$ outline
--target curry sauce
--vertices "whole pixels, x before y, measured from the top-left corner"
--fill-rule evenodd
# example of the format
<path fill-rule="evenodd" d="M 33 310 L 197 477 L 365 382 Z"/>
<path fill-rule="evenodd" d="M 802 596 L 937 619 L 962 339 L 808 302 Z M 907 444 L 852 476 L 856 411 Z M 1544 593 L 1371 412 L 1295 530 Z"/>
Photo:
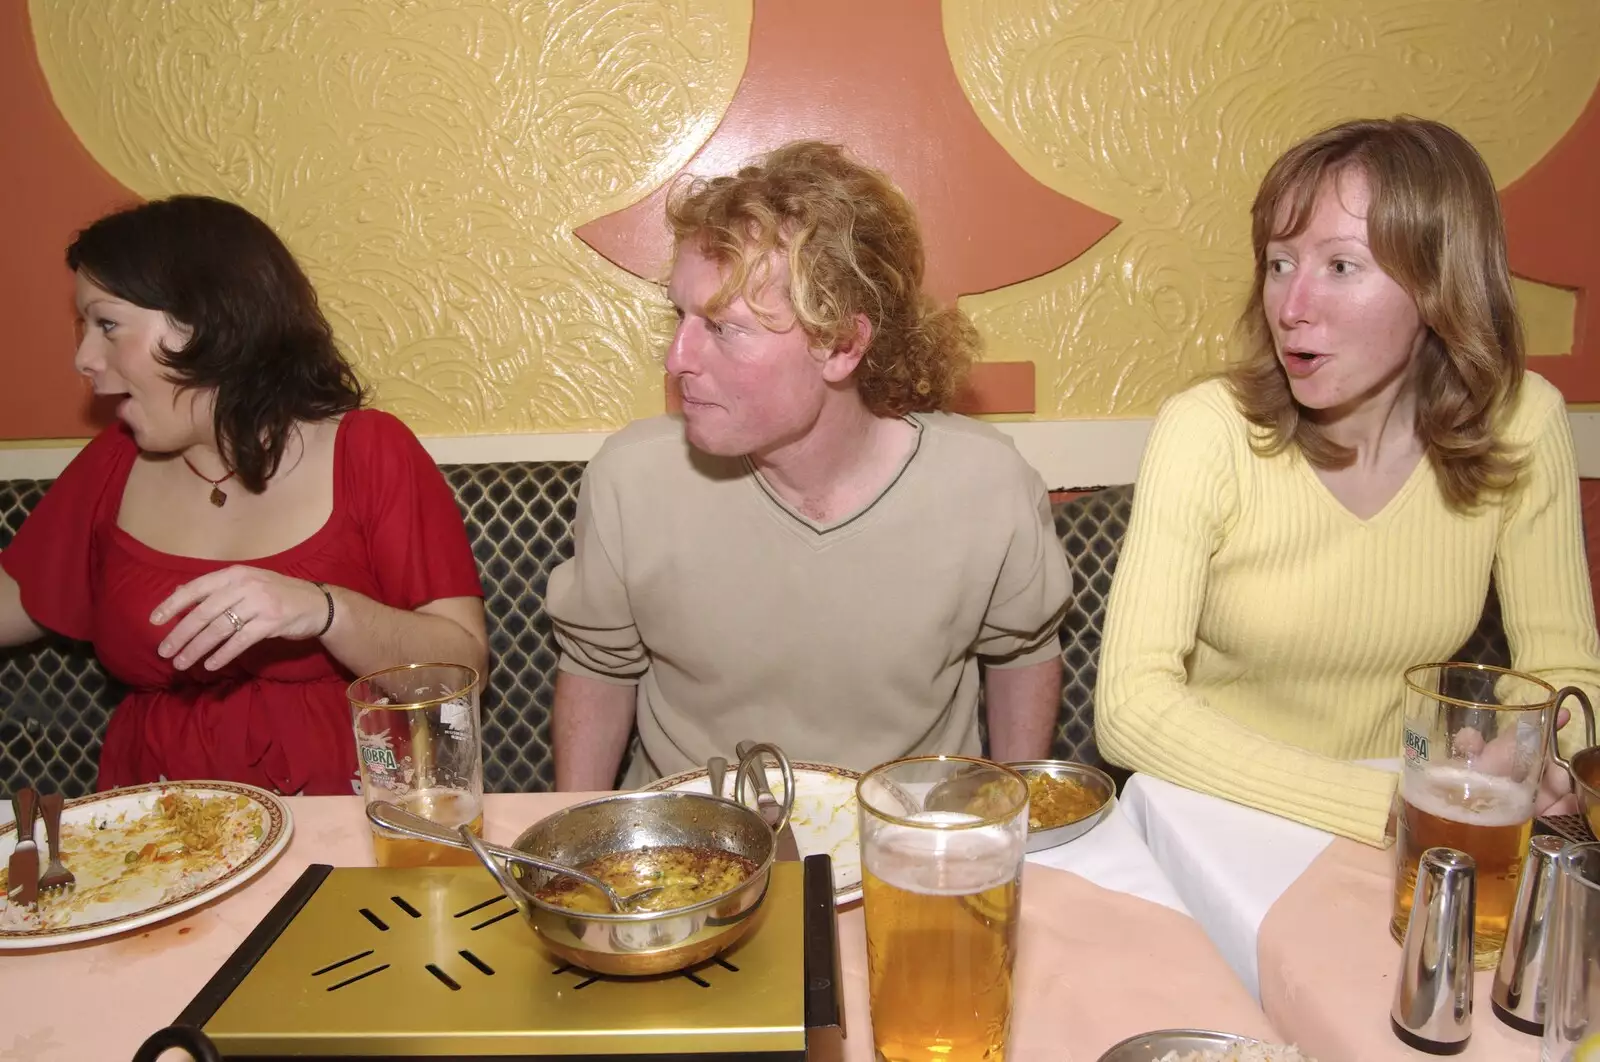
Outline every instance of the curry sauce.
<path fill-rule="evenodd" d="M 1058 778 L 1043 772 L 1027 772 L 1026 779 L 1029 791 L 1030 811 L 1029 827 L 1033 830 L 1052 829 L 1082 819 L 1098 810 L 1105 801 L 1103 797 L 1074 780 Z"/>
<path fill-rule="evenodd" d="M 758 865 L 745 857 L 722 850 L 693 846 L 661 846 L 603 856 L 579 869 L 603 881 L 624 899 L 645 889 L 661 886 L 661 890 L 646 898 L 630 910 L 641 912 L 662 911 L 690 906 L 730 892 L 755 874 Z M 610 902 L 597 888 L 572 878 L 556 877 L 534 892 L 542 902 L 578 913 L 612 913 Z"/>

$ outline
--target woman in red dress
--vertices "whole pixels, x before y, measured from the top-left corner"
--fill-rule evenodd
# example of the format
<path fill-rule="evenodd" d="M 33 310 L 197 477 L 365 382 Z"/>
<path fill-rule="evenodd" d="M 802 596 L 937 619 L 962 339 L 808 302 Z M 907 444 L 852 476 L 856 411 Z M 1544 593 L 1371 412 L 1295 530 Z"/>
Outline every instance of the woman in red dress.
<path fill-rule="evenodd" d="M 485 667 L 487 639 L 478 573 L 452 492 L 416 437 L 396 418 L 363 406 L 364 391 L 337 347 L 309 280 L 271 228 L 239 206 L 206 197 L 180 196 L 110 214 L 81 232 L 68 250 L 82 335 L 74 363 L 100 396 L 119 396 L 115 422 L 90 442 L 56 481 L 0 558 L 0 644 L 17 645 L 51 631 L 92 642 L 103 665 L 131 690 L 112 716 L 101 753 L 99 788 L 167 779 L 215 778 L 246 782 L 284 793 L 351 793 L 357 766 L 344 688 L 354 675 L 425 659 Z"/>

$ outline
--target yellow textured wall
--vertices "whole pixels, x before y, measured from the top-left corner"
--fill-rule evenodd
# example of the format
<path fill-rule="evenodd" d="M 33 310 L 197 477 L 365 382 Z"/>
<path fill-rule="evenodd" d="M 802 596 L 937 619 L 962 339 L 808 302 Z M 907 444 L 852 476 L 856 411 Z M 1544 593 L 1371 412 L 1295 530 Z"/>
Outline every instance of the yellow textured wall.
<path fill-rule="evenodd" d="M 1037 350 L 1043 388 L 1054 402 L 1039 414 L 1062 416 L 1145 413 L 1185 381 L 1221 363 L 1250 273 L 1248 208 L 1260 177 L 1275 156 L 1303 135 L 1340 118 L 1410 112 L 1449 121 L 1479 146 L 1501 187 L 1525 171 L 1568 130 L 1600 80 L 1600 5 L 1591 0 L 1069 0 L 952 0 L 944 5 L 946 28 L 958 75 L 987 127 L 1032 173 L 1065 193 L 1124 221 L 1089 254 L 1044 278 L 965 301 L 981 328 L 1001 345 Z M 1525 300 L 1533 353 L 1557 353 L 1571 349 L 1571 294 L 1544 288 Z"/>
<path fill-rule="evenodd" d="M 307 264 L 342 338 L 386 406 L 427 435 L 607 428 L 659 410 L 665 305 L 654 288 L 617 270 L 571 235 L 572 227 L 640 198 L 683 164 L 715 126 L 743 71 L 751 0 L 464 0 L 450 7 L 416 0 L 29 0 L 39 54 L 57 104 L 97 160 L 116 178 L 146 197 L 191 190 L 234 198 L 268 218 Z M 1585 0 L 945 0 L 945 31 L 958 76 L 985 126 L 1040 180 L 1123 221 L 1081 259 L 1045 277 L 965 301 L 1000 356 L 1039 362 L 1041 418 L 1145 414 L 1190 378 L 1220 363 L 1249 272 L 1247 208 L 1256 181 L 1273 155 L 1308 130 L 1344 116 L 1409 111 L 1450 120 L 1481 147 L 1502 186 L 1528 168 L 1567 130 L 1600 80 L 1600 3 Z M 1571 296 L 1545 288 L 1529 300 L 1535 353 L 1557 352 L 1570 343 Z"/>
<path fill-rule="evenodd" d="M 659 346 L 666 306 L 651 286 L 616 269 L 571 235 L 575 225 L 639 198 L 675 171 L 713 129 L 742 72 L 750 15 L 749 0 L 473 0 L 451 5 L 410 0 L 33 0 L 30 8 L 40 59 L 58 106 L 101 166 L 142 196 L 196 191 L 234 199 L 269 219 L 307 266 L 339 335 L 384 405 L 427 434 L 607 428 L 662 409 Z"/>

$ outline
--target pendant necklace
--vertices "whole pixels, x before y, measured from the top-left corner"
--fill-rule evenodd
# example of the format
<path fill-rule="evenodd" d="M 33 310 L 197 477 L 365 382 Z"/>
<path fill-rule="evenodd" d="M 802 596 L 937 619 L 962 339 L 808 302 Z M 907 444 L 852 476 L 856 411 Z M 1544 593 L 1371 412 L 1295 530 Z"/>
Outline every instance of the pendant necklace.
<path fill-rule="evenodd" d="M 228 497 L 226 493 L 221 490 L 221 485 L 235 476 L 235 471 L 230 471 L 222 477 L 214 479 L 203 474 L 192 464 L 186 455 L 180 455 L 184 463 L 193 474 L 211 485 L 211 491 L 209 497 L 211 504 L 219 508 L 225 505 Z"/>

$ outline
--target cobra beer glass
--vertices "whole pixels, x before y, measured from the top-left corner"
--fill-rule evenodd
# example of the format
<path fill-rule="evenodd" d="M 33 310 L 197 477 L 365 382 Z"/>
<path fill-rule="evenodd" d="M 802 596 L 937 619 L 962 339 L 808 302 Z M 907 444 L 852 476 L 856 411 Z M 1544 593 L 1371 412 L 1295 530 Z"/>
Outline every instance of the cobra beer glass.
<path fill-rule="evenodd" d="M 1405 938 L 1421 853 L 1433 847 L 1453 848 L 1471 856 L 1477 866 L 1477 893 L 1473 938 L 1476 969 L 1494 969 L 1500 958 L 1528 846 L 1547 743 L 1555 715 L 1556 689 L 1537 678 L 1486 665 L 1447 663 L 1415 666 L 1405 673 L 1403 765 L 1399 784 L 1392 931 L 1397 942 Z"/>
<path fill-rule="evenodd" d="M 414 664 L 390 668 L 359 679 L 348 687 L 364 800 L 390 802 L 425 819 L 453 829 L 465 824 L 481 837 L 483 830 L 483 769 L 479 707 L 479 675 L 473 668 L 447 664 Z M 472 865 L 477 861 L 472 852 L 398 836 L 372 825 L 375 860 L 379 866 Z"/>

